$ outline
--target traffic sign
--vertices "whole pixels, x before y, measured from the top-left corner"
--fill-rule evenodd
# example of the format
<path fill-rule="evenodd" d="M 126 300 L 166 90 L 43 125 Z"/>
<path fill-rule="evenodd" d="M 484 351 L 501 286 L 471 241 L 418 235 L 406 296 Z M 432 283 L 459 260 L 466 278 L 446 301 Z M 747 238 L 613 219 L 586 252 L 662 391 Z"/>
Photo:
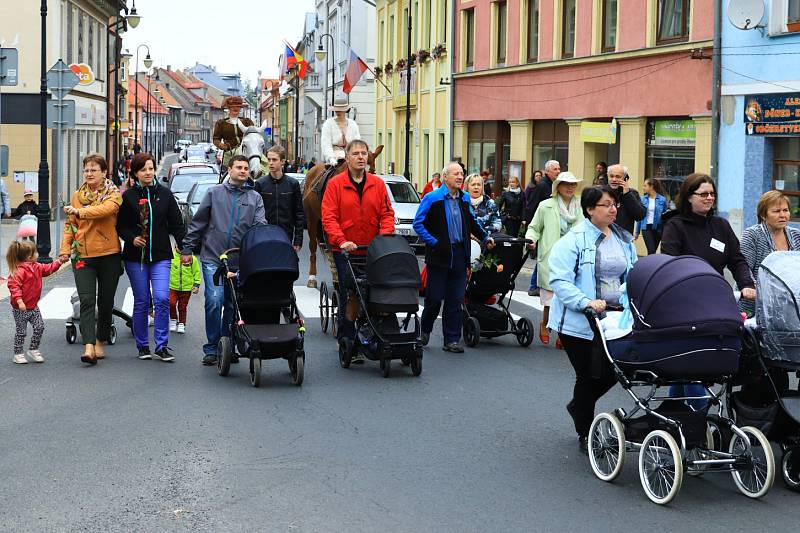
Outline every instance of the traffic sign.
<path fill-rule="evenodd" d="M 17 86 L 18 70 L 18 50 L 15 48 L 0 48 L 0 86 Z"/>
<path fill-rule="evenodd" d="M 59 59 L 56 63 L 47 73 L 47 85 L 52 94 L 58 99 L 62 99 L 79 83 L 80 79 L 70 68 L 66 63 Z"/>
<path fill-rule="evenodd" d="M 47 100 L 47 127 L 53 129 L 58 129 L 59 125 L 63 129 L 71 129 L 75 127 L 75 123 L 76 109 L 74 100 Z M 61 114 L 59 119 L 59 109 L 61 109 Z"/>
<path fill-rule="evenodd" d="M 0 145 L 0 176 L 4 177 L 8 175 L 9 157 L 9 147 L 6 145 Z"/>

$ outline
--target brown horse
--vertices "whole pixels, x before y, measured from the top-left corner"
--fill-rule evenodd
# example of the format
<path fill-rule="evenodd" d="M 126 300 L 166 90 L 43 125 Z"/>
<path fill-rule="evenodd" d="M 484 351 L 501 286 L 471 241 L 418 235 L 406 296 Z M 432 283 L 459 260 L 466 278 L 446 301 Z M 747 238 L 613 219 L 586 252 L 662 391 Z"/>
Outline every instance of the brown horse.
<path fill-rule="evenodd" d="M 315 166 L 307 172 L 304 184 L 303 203 L 306 219 L 309 238 L 308 243 L 310 254 L 309 276 L 306 287 L 317 288 L 316 277 L 317 272 L 316 259 L 317 246 L 322 243 L 321 226 L 321 198 L 315 191 L 315 184 L 324 174 L 326 166 L 322 163 Z M 376 159 L 381 153 L 384 145 L 378 145 L 374 151 L 369 153 L 368 160 L 368 172 L 374 172 Z M 336 170 L 334 176 L 344 171 L 346 163 L 342 163 Z"/>

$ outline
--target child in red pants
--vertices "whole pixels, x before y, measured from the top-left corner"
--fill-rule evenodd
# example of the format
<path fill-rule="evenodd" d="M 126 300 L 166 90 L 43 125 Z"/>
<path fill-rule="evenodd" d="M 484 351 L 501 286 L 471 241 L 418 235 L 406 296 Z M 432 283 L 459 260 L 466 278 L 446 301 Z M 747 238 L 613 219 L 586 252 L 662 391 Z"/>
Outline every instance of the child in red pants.
<path fill-rule="evenodd" d="M 191 265 L 185 266 L 181 264 L 181 257 L 179 249 L 174 249 L 170 273 L 170 324 L 169 329 L 178 333 L 185 333 L 188 303 L 191 295 L 199 292 L 201 273 L 198 260 L 193 256 Z"/>

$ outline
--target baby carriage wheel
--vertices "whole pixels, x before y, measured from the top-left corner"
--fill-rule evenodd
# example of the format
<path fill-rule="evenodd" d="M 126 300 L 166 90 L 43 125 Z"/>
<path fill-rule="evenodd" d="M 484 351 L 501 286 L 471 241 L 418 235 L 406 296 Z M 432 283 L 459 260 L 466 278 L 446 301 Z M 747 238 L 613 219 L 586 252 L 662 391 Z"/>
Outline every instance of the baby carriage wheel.
<path fill-rule="evenodd" d="M 473 347 L 478 345 L 480 338 L 480 325 L 477 319 L 473 317 L 467 317 L 463 326 L 463 335 L 466 346 Z"/>
<path fill-rule="evenodd" d="M 765 495 L 770 489 L 774 481 L 775 471 L 775 463 L 771 445 L 762 432 L 756 428 L 750 426 L 746 426 L 739 429 L 749 436 L 749 443 L 744 441 L 737 433 L 733 433 L 729 447 L 729 452 L 735 456 L 748 456 L 753 463 L 748 469 L 736 469 L 732 471 L 733 479 L 741 493 L 751 498 L 759 498 Z"/>
<path fill-rule="evenodd" d="M 117 331 L 116 327 L 113 323 L 110 327 L 109 337 L 108 342 L 109 345 L 113 345 L 116 343 L 117 337 Z"/>
<path fill-rule="evenodd" d="M 625 461 L 625 437 L 623 425 L 613 413 L 600 413 L 595 418 L 589 430 L 589 455 L 591 467 L 594 473 L 599 479 L 609 482 L 615 479 L 621 471 Z"/>
<path fill-rule="evenodd" d="M 533 324 L 531 320 L 527 318 L 520 318 L 516 325 L 517 330 L 516 337 L 519 344 L 523 347 L 529 347 L 533 340 Z"/>
<path fill-rule="evenodd" d="M 352 355 L 352 341 L 348 339 L 341 339 L 339 342 L 339 347 L 338 349 L 340 366 L 345 369 L 349 369 L 351 363 Z"/>
<path fill-rule="evenodd" d="M 74 325 L 66 325 L 66 342 L 70 344 L 74 344 L 77 339 L 77 327 Z"/>
<path fill-rule="evenodd" d="M 388 378 L 390 376 L 391 366 L 391 359 L 381 359 L 380 362 L 380 367 L 382 371 L 382 374 L 384 378 Z"/>
<path fill-rule="evenodd" d="M 251 357 L 251 385 L 256 388 L 260 387 L 261 377 L 261 372 L 262 362 L 259 356 Z"/>
<path fill-rule="evenodd" d="M 298 386 L 302 385 L 304 378 L 304 352 L 299 352 L 301 353 L 289 359 L 289 367 L 291 372 L 293 383 Z"/>
<path fill-rule="evenodd" d="M 672 435 L 662 430 L 654 430 L 647 435 L 642 444 L 639 454 L 639 469 L 640 481 L 647 496 L 652 502 L 662 505 L 669 503 L 677 494 L 681 487 L 683 479 L 683 466 L 680 448 Z"/>
<path fill-rule="evenodd" d="M 421 349 L 416 356 L 411 359 L 411 367 L 413 377 L 418 377 L 422 372 L 422 354 Z"/>
<path fill-rule="evenodd" d="M 338 293 L 335 289 L 331 294 L 330 303 L 330 327 L 331 335 L 336 336 L 337 334 L 338 325 L 339 303 Z"/>
<path fill-rule="evenodd" d="M 320 286 L 319 291 L 319 301 L 320 317 L 321 329 L 323 333 L 327 333 L 330 316 L 330 304 L 327 283 L 323 281 Z"/>
<path fill-rule="evenodd" d="M 217 347 L 217 360 L 218 374 L 224 377 L 229 375 L 232 356 L 232 346 L 231 337 L 224 336 L 219 339 Z"/>
<path fill-rule="evenodd" d="M 796 492 L 800 492 L 800 446 L 795 446 L 787 449 L 783 454 L 781 465 L 781 469 L 784 482 L 789 489 Z"/>

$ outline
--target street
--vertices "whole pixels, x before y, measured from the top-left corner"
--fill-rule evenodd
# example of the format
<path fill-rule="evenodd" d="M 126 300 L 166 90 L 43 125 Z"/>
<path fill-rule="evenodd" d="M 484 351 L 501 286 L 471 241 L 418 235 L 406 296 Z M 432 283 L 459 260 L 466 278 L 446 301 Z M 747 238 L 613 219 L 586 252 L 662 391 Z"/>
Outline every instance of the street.
<path fill-rule="evenodd" d="M 590 525 L 593 531 L 638 531 L 655 526 L 662 530 L 745 531 L 787 531 L 796 529 L 797 495 L 784 488 L 778 475 L 773 491 L 760 502 L 742 497 L 728 474 L 685 479 L 682 491 L 669 507 L 653 506 L 642 493 L 634 455 L 629 455 L 621 477 L 609 485 L 593 477 L 586 457 L 578 453 L 576 438 L 564 407 L 571 394 L 573 373 L 564 353 L 535 342 L 530 349 L 520 348 L 512 336 L 487 341 L 459 356 L 442 352 L 439 326 L 434 330 L 419 379 L 397 363 L 389 380 L 382 378 L 376 362 L 341 370 L 332 337 L 321 333 L 313 291 L 304 287 L 308 253 L 304 250 L 297 290 L 300 309 L 308 316 L 306 380 L 302 387 L 293 387 L 285 360 L 265 362 L 261 388 L 250 387 L 246 361 L 234 366 L 228 379 L 199 363 L 204 340 L 202 291 L 190 301 L 187 334 L 170 336 L 177 358 L 174 364 L 138 360 L 130 331 L 118 320 L 119 340 L 95 368 L 80 364 L 81 344 L 65 344 L 63 319 L 73 277 L 67 270 L 45 280 L 42 308 L 48 318 L 42 348 L 45 364 L 12 365 L 10 358 L 13 324 L 8 313 L 0 328 L 7 345 L 0 386 L 4 407 L 0 416 L 4 497 L 0 507 L 0 530 L 18 531 L 574 531 Z M 630 407 L 619 386 L 600 402 L 599 408 Z M 539 311 L 515 302 L 511 310 L 539 322 Z M 122 305 L 129 284 L 123 275 L 116 304 Z M 324 260 L 319 262 L 319 280 L 330 280 Z"/>

